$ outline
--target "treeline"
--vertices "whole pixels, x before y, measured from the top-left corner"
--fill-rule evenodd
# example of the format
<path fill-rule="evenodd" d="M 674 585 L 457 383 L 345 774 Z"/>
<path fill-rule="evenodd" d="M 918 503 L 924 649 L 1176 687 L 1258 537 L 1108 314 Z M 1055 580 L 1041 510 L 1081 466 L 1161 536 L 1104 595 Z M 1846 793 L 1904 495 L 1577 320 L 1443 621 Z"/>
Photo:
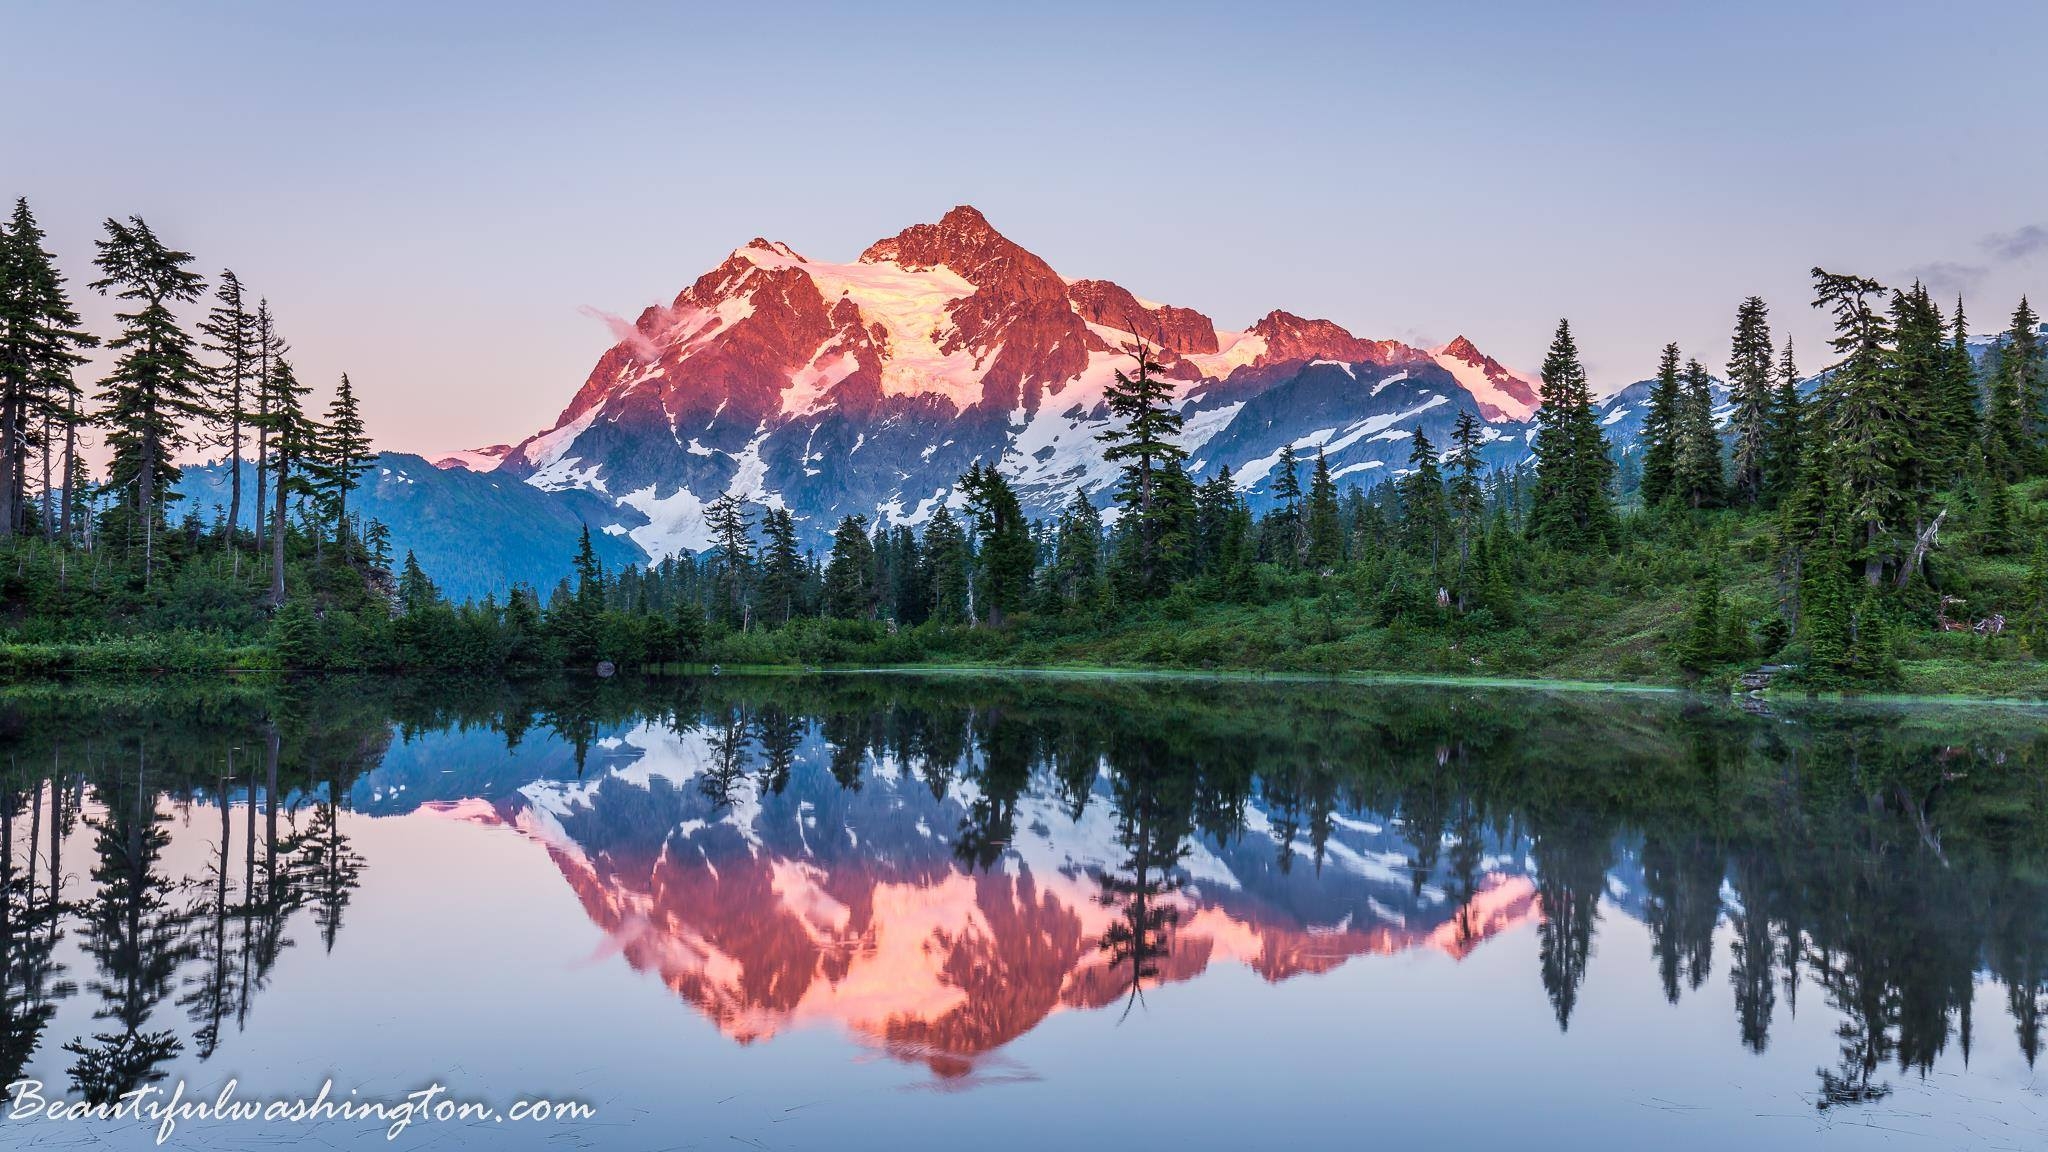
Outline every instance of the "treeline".
<path fill-rule="evenodd" d="M 1991 570 L 2014 630 L 2034 656 L 2048 649 L 2048 566 L 2037 516 L 2015 499 L 2013 486 L 2048 474 L 2048 398 L 2038 319 L 2023 299 L 1984 371 L 1973 361 L 1961 304 L 1948 319 L 1919 284 L 1900 290 L 1815 269 L 1815 303 L 1835 319 L 1834 362 L 1806 387 L 1789 340 L 1777 345 L 1764 300 L 1745 299 L 1736 312 L 1725 418 L 1717 414 L 1713 377 L 1674 344 L 1663 350 L 1640 454 L 1638 499 L 1619 498 L 1617 448 L 1602 431 L 1570 325 L 1561 321 L 1545 363 L 1533 461 L 1521 470 L 1487 470 L 1479 459 L 1486 429 L 1465 412 L 1442 447 L 1416 429 L 1405 474 L 1369 488 L 1336 485 L 1327 460 L 1283 448 L 1268 474 L 1273 507 L 1256 515 L 1227 467 L 1199 482 L 1188 472 L 1170 385 L 1142 343 L 1107 394 L 1120 426 L 1102 438 L 1120 473 L 1109 510 L 1078 493 L 1057 517 L 1032 521 L 1000 472 L 978 464 L 919 529 L 846 517 L 822 557 L 803 552 L 791 513 L 726 496 L 708 508 L 709 551 L 606 574 L 587 556 L 544 606 L 532 591 L 471 610 L 475 634 L 528 636 L 545 619 L 569 657 L 659 661 L 709 652 L 730 660 L 910 659 L 1009 652 L 1001 633 L 1086 637 L 1153 614 L 1198 619 L 1202 605 L 1293 603 L 1302 642 L 1335 641 L 1362 628 L 1431 629 L 1475 650 L 1572 625 L 1557 603 L 1582 591 L 1623 598 L 1662 586 L 1696 587 L 1693 613 L 1664 634 L 1664 657 L 1695 676 L 1775 658 L 1812 686 L 1880 685 L 1896 677 L 1895 630 L 1939 627 L 1980 576 L 1978 561 L 2032 552 L 2024 576 Z M 1736 533 L 1769 560 L 1768 597 L 1723 595 Z M 1978 630 L 1990 644 L 2007 622 L 1996 612 Z"/>
<path fill-rule="evenodd" d="M 224 642 L 261 640 L 271 610 L 294 594 L 359 606 L 388 584 L 388 532 L 349 511 L 349 499 L 373 457 L 353 385 L 343 374 L 323 415 L 312 414 L 267 298 L 253 300 L 233 271 L 222 271 L 210 287 L 190 254 L 167 245 L 141 217 L 105 221 L 89 289 L 121 302 L 116 331 L 103 341 L 114 360 L 90 393 L 76 377 L 102 338 L 85 329 L 28 203 L 21 199 L 0 233 L 0 555 L 5 555 L 5 621 L 20 640 L 73 641 L 130 633 L 202 632 Z M 229 505 L 207 523 L 194 510 L 174 519 L 180 452 L 222 449 L 231 476 Z M 82 437 L 99 435 L 110 459 L 98 476 L 87 465 Z M 243 508 L 243 469 L 254 469 L 254 507 Z M 210 298 L 210 306 L 196 319 L 180 311 Z"/>

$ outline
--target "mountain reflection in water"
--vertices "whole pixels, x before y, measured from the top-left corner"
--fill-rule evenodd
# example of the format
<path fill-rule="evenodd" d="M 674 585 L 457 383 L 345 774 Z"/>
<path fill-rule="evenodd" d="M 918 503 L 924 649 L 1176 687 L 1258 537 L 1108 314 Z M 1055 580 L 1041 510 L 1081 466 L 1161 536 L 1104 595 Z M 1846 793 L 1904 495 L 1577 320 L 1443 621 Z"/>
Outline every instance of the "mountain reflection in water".
<path fill-rule="evenodd" d="M 1948 1051 L 1998 1044 L 2038 1059 L 2048 977 L 2048 734 L 2024 711 L 1811 707 L 1767 717 L 1671 697 L 1195 681 L 836 676 L 505 688 L 368 683 L 182 693 L 174 689 L 29 693 L 0 702 L 0 816 L 5 1080 L 29 1070 L 99 1100 L 208 1059 L 236 1034 L 263 1028 L 264 989 L 287 949 L 334 949 L 365 875 L 387 864 L 355 843 L 365 820 L 403 816 L 478 824 L 542 850 L 604 940 L 597 959 L 657 979 L 734 1041 L 752 1045 L 820 1024 L 952 1083 L 1002 1079 L 1000 1051 L 1061 1011 L 1131 1013 L 1151 991 L 1236 965 L 1269 982 L 1309 979 L 1365 958 L 1424 950 L 1462 961 L 1502 934 L 1533 930 L 1536 961 L 1525 995 L 1545 998 L 1559 1031 L 1572 1029 L 1603 920 L 1640 921 L 1664 998 L 1733 994 L 1725 1041 L 1761 1054 L 1796 1009 L 1830 1014 L 1839 1051 L 1797 1088 L 1818 1111 L 1875 1103 Z M 1980 981 L 1997 987 L 2003 1023 L 1972 1019 Z M 59 1006 L 90 1002 L 82 1027 L 53 1032 Z"/>

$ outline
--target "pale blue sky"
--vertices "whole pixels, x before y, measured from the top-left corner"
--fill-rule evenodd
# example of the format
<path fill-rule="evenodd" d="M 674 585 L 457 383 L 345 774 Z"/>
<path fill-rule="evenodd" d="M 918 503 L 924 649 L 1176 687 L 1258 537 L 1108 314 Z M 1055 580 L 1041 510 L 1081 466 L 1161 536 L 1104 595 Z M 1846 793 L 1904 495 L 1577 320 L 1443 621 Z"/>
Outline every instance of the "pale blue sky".
<path fill-rule="evenodd" d="M 1997 328 L 2022 290 L 2045 294 L 2048 228 L 2047 3 L 1963 2 L 1232 4 L 180 4 L 7 1 L 0 95 L 0 196 L 29 195 L 76 285 L 83 285 L 98 220 L 137 212 L 211 271 L 228 265 L 273 301 L 305 376 L 323 388 L 349 370 L 384 446 L 423 452 L 518 438 L 550 422 L 609 339 L 579 306 L 628 314 L 675 291 L 752 235 L 782 239 L 813 258 L 850 260 L 865 244 L 966 201 L 1067 275 L 1104 277 L 1241 327 L 1273 307 L 1335 319 L 1362 335 L 1442 342 L 1461 332 L 1512 366 L 1534 370 L 1558 316 L 1571 316 L 1598 386 L 1643 377 L 1672 338 L 1719 368 L 1738 298 L 1762 293 L 1818 366 L 1821 352 L 1805 271 L 1816 262 L 1897 282 L 1938 267 L 1944 293 L 1967 285 L 1977 328 Z"/>

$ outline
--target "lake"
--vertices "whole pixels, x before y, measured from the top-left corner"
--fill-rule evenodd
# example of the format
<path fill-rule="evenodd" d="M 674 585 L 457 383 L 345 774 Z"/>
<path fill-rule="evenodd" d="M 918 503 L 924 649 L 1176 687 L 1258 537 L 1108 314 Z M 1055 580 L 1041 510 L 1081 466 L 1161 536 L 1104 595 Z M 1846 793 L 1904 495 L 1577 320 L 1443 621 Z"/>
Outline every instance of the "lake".
<path fill-rule="evenodd" d="M 1318 1145 L 1522 1148 L 2038 1148 L 2048 1141 L 2048 1080 L 2037 1073 L 2048 990 L 2048 715 L 2019 708 L 1737 704 L 1669 694 L 1135 677 L 847 674 L 514 686 L 338 681 L 262 686 L 13 689 L 0 698 L 5 1080 L 16 1083 L 0 1143 L 22 1147 L 149 1147 L 157 1119 L 27 1116 L 35 1100 L 80 1107 L 138 1090 L 264 1105 L 329 1095 L 325 1119 L 181 1118 L 168 1142 L 191 1147 L 610 1148 L 1120 1148 Z M 476 1103 L 492 1113 L 437 1117 L 441 1102 Z M 569 1116 L 508 1117 L 536 1100 Z"/>

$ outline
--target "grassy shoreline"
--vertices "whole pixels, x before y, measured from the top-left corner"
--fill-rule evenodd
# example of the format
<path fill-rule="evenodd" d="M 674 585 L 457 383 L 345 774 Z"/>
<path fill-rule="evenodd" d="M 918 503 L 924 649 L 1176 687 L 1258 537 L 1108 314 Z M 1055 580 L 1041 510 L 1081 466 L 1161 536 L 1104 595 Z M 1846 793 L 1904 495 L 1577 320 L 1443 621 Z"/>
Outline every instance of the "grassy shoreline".
<path fill-rule="evenodd" d="M 1100 678 L 1362 686 L 1414 686 L 1545 692 L 1696 696 L 1714 700 L 1754 698 L 1774 704 L 1819 703 L 1897 707 L 1958 705 L 1993 706 L 2048 711 L 2048 681 L 2034 686 L 2035 694 L 2013 693 L 2004 677 L 1956 683 L 1947 691 L 1917 690 L 1909 686 L 1928 678 L 1910 662 L 1905 669 L 1908 689 L 1814 692 L 1794 687 L 1773 688 L 1760 694 L 1742 693 L 1723 681 L 1689 683 L 1573 676 L 1511 676 L 1368 669 L 1327 670 L 1257 667 L 1198 668 L 1091 661 L 1031 662 L 963 659 L 932 661 L 866 661 L 731 663 L 709 661 L 662 665 L 642 670 L 654 676 L 722 675 L 799 677 L 813 675 L 970 676 L 1096 679 Z M 156 645 L 123 640 L 105 645 L 65 645 L 86 659 L 22 661 L 10 658 L 19 645 L 0 648 L 0 689 L 88 682 L 124 683 L 139 680 L 218 681 L 252 687 L 272 678 L 353 674 L 278 668 L 263 648 L 239 645 L 216 650 L 217 659 L 182 659 L 159 663 L 148 658 L 162 649 Z M 448 671 L 384 670 L 355 675 L 446 678 Z M 520 679 L 497 672 L 479 672 L 480 677 L 499 680 Z M 1943 671 L 1953 676 L 1957 669 L 1943 660 Z"/>

